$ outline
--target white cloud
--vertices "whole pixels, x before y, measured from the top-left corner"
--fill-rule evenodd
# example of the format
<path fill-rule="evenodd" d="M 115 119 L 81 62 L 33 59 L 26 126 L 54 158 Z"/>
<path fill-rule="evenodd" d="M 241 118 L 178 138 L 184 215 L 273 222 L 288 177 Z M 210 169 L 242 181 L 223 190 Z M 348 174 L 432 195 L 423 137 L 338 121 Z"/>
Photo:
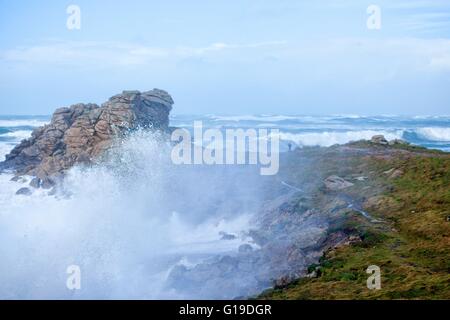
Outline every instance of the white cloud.
<path fill-rule="evenodd" d="M 414 34 L 415 36 L 429 34 L 446 34 L 450 27 L 450 2 L 446 0 L 378 0 L 375 3 L 380 6 L 385 17 L 389 17 L 389 25 L 386 25 L 386 30 L 393 32 L 406 32 L 406 34 Z"/>
<path fill-rule="evenodd" d="M 440 70 L 446 70 L 450 71 L 450 54 L 445 55 L 447 56 L 436 57 L 431 59 L 430 63 L 430 67 Z"/>
<path fill-rule="evenodd" d="M 375 39 L 359 38 L 349 38 L 347 39 L 338 39 L 334 41 L 334 45 L 329 47 L 330 53 L 351 53 L 358 56 L 374 56 L 378 57 L 377 62 L 383 62 L 389 65 L 395 64 L 401 67 L 410 69 L 410 71 L 448 71 L 448 64 L 447 62 L 450 58 L 450 39 L 431 39 L 409 38 L 379 38 Z"/>
<path fill-rule="evenodd" d="M 393 75 L 397 72 L 449 71 L 450 49 L 450 39 L 390 38 L 337 38 L 339 39 L 311 40 L 306 42 L 290 43 L 283 41 L 260 42 L 240 44 L 217 42 L 204 47 L 180 46 L 170 48 L 146 46 L 141 44 L 112 42 L 69 42 L 55 41 L 41 45 L 15 48 L 0 53 L 0 60 L 10 65 L 25 65 L 31 68 L 35 66 L 53 66 L 57 65 L 83 67 L 96 67 L 100 66 L 113 67 L 140 66 L 156 65 L 161 66 L 165 63 L 171 63 L 175 66 L 178 62 L 193 58 L 219 59 L 221 65 L 226 66 L 229 61 L 240 61 L 244 63 L 267 62 L 268 55 L 285 66 L 296 67 L 303 66 L 307 68 L 312 62 L 321 65 L 321 69 L 332 73 L 341 68 L 366 70 L 365 63 L 370 71 L 372 64 L 384 67 L 383 73 Z M 375 73 L 381 72 L 379 68 L 373 67 Z"/>
<path fill-rule="evenodd" d="M 58 41 L 40 45 L 14 48 L 0 53 L 0 59 L 7 62 L 12 62 L 36 64 L 53 64 L 76 65 L 84 64 L 121 65 L 144 65 L 152 62 L 156 60 L 167 59 L 183 59 L 198 56 L 202 56 L 228 50 L 240 50 L 279 46 L 285 44 L 285 41 L 279 41 L 239 44 L 216 43 L 203 47 L 177 46 L 179 47 L 169 48 L 146 46 L 138 44 L 113 42 L 93 42 Z"/>
<path fill-rule="evenodd" d="M 384 7 L 385 6 L 389 8 L 400 9 L 407 9 L 428 8 L 433 8 L 448 7 L 449 5 L 448 1 L 446 0 L 409 0 L 395 1 L 389 0 L 385 2 L 382 2 Z"/>

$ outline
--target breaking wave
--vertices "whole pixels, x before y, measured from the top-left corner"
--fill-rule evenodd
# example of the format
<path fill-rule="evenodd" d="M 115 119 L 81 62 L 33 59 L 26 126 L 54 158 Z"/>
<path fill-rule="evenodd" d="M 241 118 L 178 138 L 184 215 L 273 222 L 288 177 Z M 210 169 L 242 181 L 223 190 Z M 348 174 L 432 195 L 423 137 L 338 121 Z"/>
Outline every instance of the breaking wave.
<path fill-rule="evenodd" d="M 49 120 L 29 119 L 0 119 L 0 127 L 37 127 L 42 126 L 46 124 L 48 124 Z"/>
<path fill-rule="evenodd" d="M 74 167 L 55 196 L 49 196 L 47 191 L 41 189 L 33 191 L 31 196 L 14 196 L 15 190 L 25 185 L 19 182 L 8 181 L 12 175 L 0 174 L 1 201 L 0 224 L 0 299 L 45 299 L 49 298 L 66 299 L 117 299 L 198 298 L 198 293 L 194 291 L 180 293 L 166 284 L 165 280 L 175 265 L 193 265 L 219 254 L 236 252 L 241 244 L 251 244 L 246 234 L 255 211 L 260 194 L 253 180 L 257 175 L 257 170 L 250 172 L 248 168 L 181 166 L 173 166 L 169 157 L 170 146 L 157 135 L 141 131 L 115 147 L 101 164 L 90 167 Z M 67 268 L 72 264 L 81 268 L 81 290 L 70 291 L 66 288 Z M 222 291 L 220 298 L 232 298 L 242 293 L 245 283 Z M 223 240 L 223 234 L 236 235 L 231 239 Z"/>
<path fill-rule="evenodd" d="M 425 128 L 420 128 L 416 130 L 417 134 L 421 137 L 428 140 L 435 141 L 450 141 L 450 128 L 438 127 L 423 127 Z"/>
<path fill-rule="evenodd" d="M 9 138 L 20 141 L 20 140 L 29 138 L 30 136 L 31 138 L 31 132 L 33 131 L 27 130 L 16 130 L 18 131 L 13 131 L 1 134 L 0 133 L 0 138 L 4 137 Z"/>
<path fill-rule="evenodd" d="M 280 139 L 294 142 L 295 143 L 300 146 L 321 146 L 326 147 L 338 144 L 344 144 L 352 141 L 363 140 L 361 139 L 370 140 L 375 135 L 383 134 L 388 140 L 397 139 L 401 139 L 403 136 L 403 130 L 389 131 L 367 130 L 362 130 L 360 131 L 346 131 L 342 132 L 336 131 L 314 132 L 297 133 L 281 132 L 279 135 Z"/>

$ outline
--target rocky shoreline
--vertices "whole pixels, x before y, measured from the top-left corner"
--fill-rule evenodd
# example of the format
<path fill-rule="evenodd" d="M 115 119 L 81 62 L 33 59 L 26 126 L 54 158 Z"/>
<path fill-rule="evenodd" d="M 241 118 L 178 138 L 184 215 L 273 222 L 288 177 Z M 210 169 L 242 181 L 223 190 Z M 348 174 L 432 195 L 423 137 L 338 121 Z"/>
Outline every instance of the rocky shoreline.
<path fill-rule="evenodd" d="M 349 215 L 356 218 L 360 224 L 383 225 L 383 221 L 369 213 L 370 207 L 380 195 L 389 190 L 391 183 L 403 175 L 403 171 L 395 167 L 383 172 L 384 183 L 378 184 L 379 180 L 369 169 L 367 159 L 377 157 L 400 157 L 418 152 L 426 155 L 427 149 L 413 147 L 401 140 L 388 141 L 381 136 L 375 136 L 372 140 L 358 142 L 327 148 L 305 148 L 282 154 L 281 172 L 267 183 L 269 197 L 265 201 L 253 222 L 254 226 L 248 235 L 258 249 L 242 245 L 237 254 L 222 256 L 190 268 L 182 265 L 175 267 L 169 275 L 168 282 L 169 286 L 182 292 L 195 288 L 200 292 L 212 293 L 220 297 L 222 287 L 246 285 L 240 297 L 245 298 L 270 287 L 283 288 L 300 279 L 313 279 L 320 275 L 320 261 L 326 253 L 340 248 L 363 244 L 367 241 L 367 235 L 361 231 L 345 227 Z M 359 167 L 355 168 L 351 167 L 351 162 L 358 159 L 363 159 Z"/>
<path fill-rule="evenodd" d="M 222 255 L 191 267 L 180 265 L 173 268 L 168 275 L 167 286 L 182 293 L 197 290 L 200 297 L 206 298 L 211 294 L 220 298 L 224 287 L 238 287 L 241 298 L 252 296 L 268 288 L 272 288 L 258 298 L 356 298 L 358 290 L 364 290 L 364 265 L 352 262 L 353 256 L 362 255 L 362 263 L 386 265 L 400 257 L 420 266 L 419 270 L 433 273 L 437 282 L 430 284 L 423 280 L 422 286 L 427 287 L 417 297 L 429 297 L 434 289 L 437 297 L 444 297 L 449 288 L 439 285 L 447 280 L 444 263 L 439 262 L 438 254 L 447 259 L 450 254 L 443 244 L 449 239 L 449 154 L 410 145 L 402 140 L 388 141 L 378 134 L 369 141 L 358 141 L 326 148 L 308 147 L 282 153 L 279 173 L 264 180 L 262 187 L 266 196 L 253 222 L 253 227 L 245 236 L 252 239 L 253 246 L 241 245 L 235 254 Z M 18 197 L 32 194 L 31 188 L 51 189 L 63 178 L 68 169 L 79 164 L 93 164 L 119 139 L 140 128 L 170 133 L 169 114 L 174 103 L 170 95 L 163 90 L 155 89 L 146 92 L 127 91 L 112 97 L 100 106 L 93 104 L 78 104 L 56 110 L 49 124 L 34 130 L 31 137 L 18 144 L 0 165 L 0 169 L 14 172 L 14 181 L 24 181 L 23 176 L 33 176 L 29 186 L 17 190 Z M 403 223 L 423 223 L 427 220 L 414 220 L 402 211 L 410 205 L 408 201 L 415 203 L 414 208 L 420 207 L 411 196 L 404 198 L 402 192 L 417 193 L 422 189 L 427 191 L 414 196 L 435 199 L 426 210 L 436 212 L 430 219 L 443 224 L 432 240 L 437 248 L 417 242 L 417 248 L 407 248 L 397 253 L 393 248 L 413 234 L 417 237 L 431 237 L 407 228 Z M 391 248 L 394 256 L 385 254 L 386 261 L 372 256 L 371 252 L 378 252 L 377 246 Z M 431 250 L 431 257 L 422 261 L 406 250 Z M 429 162 L 429 167 L 424 168 L 431 176 L 414 175 L 414 170 Z M 222 233 L 222 241 L 233 240 L 237 235 Z M 364 291 L 363 298 L 374 298 L 380 295 Z M 360 289 L 345 289 L 345 285 L 361 284 Z M 434 186 L 442 194 L 432 195 L 429 186 Z M 392 296 L 400 280 L 396 279 L 390 292 Z M 333 291 L 336 286 L 342 289 L 343 296 Z M 406 298 L 415 287 L 404 289 Z M 340 266 L 346 266 L 345 272 L 339 273 Z M 423 261 L 435 266 L 427 269 Z M 391 273 L 401 272 L 398 265 Z M 400 201 L 397 207 L 390 202 Z M 341 252 L 352 253 L 340 257 Z M 416 189 L 408 189 L 411 183 Z"/>
<path fill-rule="evenodd" d="M 306 267 L 303 274 L 295 279 L 283 277 L 274 282 L 274 287 L 256 297 L 260 299 L 450 299 L 450 286 L 449 265 L 450 249 L 448 245 L 450 234 L 449 214 L 450 202 L 450 154 L 406 144 L 401 141 L 388 142 L 377 137 L 371 141 L 359 141 L 340 146 L 302 149 L 286 155 L 282 167 L 290 184 L 322 181 L 322 185 L 314 185 L 310 191 L 310 203 L 319 215 L 326 215 L 327 228 L 320 241 L 316 242 L 317 261 Z M 378 265 L 382 272 L 382 290 L 368 290 L 366 283 L 369 276 L 366 271 L 369 265 Z M 309 158 L 311 166 L 305 169 L 301 158 Z M 296 207 L 303 202 L 299 200 Z"/>

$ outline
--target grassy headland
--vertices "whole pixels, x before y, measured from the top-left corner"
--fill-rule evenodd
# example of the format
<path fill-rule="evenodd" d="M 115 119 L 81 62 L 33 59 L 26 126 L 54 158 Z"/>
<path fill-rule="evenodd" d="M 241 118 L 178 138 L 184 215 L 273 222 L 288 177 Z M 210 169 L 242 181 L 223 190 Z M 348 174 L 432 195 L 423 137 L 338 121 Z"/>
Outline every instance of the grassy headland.
<path fill-rule="evenodd" d="M 325 250 L 319 262 L 308 267 L 309 275 L 266 291 L 257 298 L 264 299 L 450 299 L 450 154 L 402 144 L 387 146 L 361 141 L 338 147 L 324 148 L 309 148 L 292 152 L 283 161 L 282 176 L 299 185 L 305 182 L 324 178 L 330 175 L 337 175 L 354 184 L 350 187 L 335 191 L 326 190 L 323 186 L 312 187 L 312 201 L 317 209 L 338 205 L 341 198 L 352 199 L 354 206 L 330 210 L 328 237 L 332 238 L 339 233 L 345 233 L 350 240 Z M 369 265 L 378 265 L 381 270 L 381 290 L 369 290 L 365 284 L 370 275 L 365 272 Z M 310 159 L 310 170 L 300 170 L 299 163 L 305 164 L 300 158 Z"/>

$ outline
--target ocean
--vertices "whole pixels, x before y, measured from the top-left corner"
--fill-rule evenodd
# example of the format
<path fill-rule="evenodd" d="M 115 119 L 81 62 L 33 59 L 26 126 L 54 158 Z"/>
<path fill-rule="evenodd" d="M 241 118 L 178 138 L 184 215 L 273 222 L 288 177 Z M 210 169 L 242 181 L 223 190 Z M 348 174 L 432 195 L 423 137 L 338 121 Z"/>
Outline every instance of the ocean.
<path fill-rule="evenodd" d="M 177 267 L 189 268 L 199 263 L 225 255 L 237 254 L 240 245 L 256 246 L 248 235 L 262 194 L 255 181 L 260 177 L 250 169 L 238 167 L 230 168 L 174 167 L 170 160 L 170 148 L 149 132 L 139 132 L 127 140 L 107 164 L 70 170 L 64 183 L 65 194 L 53 196 L 46 190 L 33 190 L 32 196 L 19 196 L 14 193 L 29 182 L 11 181 L 12 173 L 0 173 L 0 299 L 115 299 L 144 299 L 229 298 L 257 293 L 261 288 L 239 274 L 226 286 L 212 282 L 201 289 L 182 284 L 186 290 L 180 292 L 170 285 L 172 270 Z M 388 116 L 367 117 L 359 116 L 299 116 L 275 115 L 218 116 L 175 115 L 171 117 L 171 126 L 191 128 L 194 120 L 202 120 L 204 128 L 276 128 L 280 130 L 281 148 L 287 150 L 289 142 L 299 146 L 328 146 L 361 139 L 370 139 L 373 135 L 382 134 L 388 139 L 402 139 L 424 147 L 450 151 L 450 117 L 424 116 L 410 117 Z M 50 121 L 49 116 L 0 116 L 0 156 L 1 160 L 20 141 L 30 136 L 32 130 Z M 82 289 L 74 291 L 66 289 L 67 267 L 77 265 L 82 271 Z M 225 241 L 224 235 L 234 235 Z"/>
<path fill-rule="evenodd" d="M 428 148 L 450 151 L 450 116 L 414 116 L 410 117 L 394 116 L 362 116 L 352 115 L 318 116 L 266 115 L 232 115 L 228 116 L 212 115 L 201 116 L 195 115 L 173 115 L 171 119 L 171 126 L 178 127 L 191 128 L 194 121 L 202 121 L 205 128 L 259 128 L 280 129 L 280 139 L 284 142 L 285 149 L 288 141 L 298 146 L 330 146 L 334 144 L 342 144 L 352 141 L 363 139 L 370 139 L 373 135 L 382 134 L 389 139 L 403 139 L 411 143 Z M 29 136 L 34 128 L 45 124 L 50 121 L 50 116 L 0 116 L 0 160 L 4 157 L 12 148 L 16 144 Z"/>
<path fill-rule="evenodd" d="M 271 128 L 280 130 L 280 138 L 285 148 L 288 141 L 300 147 L 305 146 L 330 146 L 336 144 L 341 144 L 362 139 L 369 139 L 376 134 L 383 134 L 388 140 L 395 139 L 403 139 L 411 143 L 425 147 L 446 151 L 450 151 L 450 116 L 416 116 L 412 117 L 392 116 L 366 116 L 348 115 L 326 116 L 301 116 L 279 115 L 250 115 L 220 116 L 216 115 L 196 116 L 181 115 L 172 117 L 171 124 L 176 127 L 191 127 L 194 120 L 201 120 L 204 127 L 227 128 Z"/>

